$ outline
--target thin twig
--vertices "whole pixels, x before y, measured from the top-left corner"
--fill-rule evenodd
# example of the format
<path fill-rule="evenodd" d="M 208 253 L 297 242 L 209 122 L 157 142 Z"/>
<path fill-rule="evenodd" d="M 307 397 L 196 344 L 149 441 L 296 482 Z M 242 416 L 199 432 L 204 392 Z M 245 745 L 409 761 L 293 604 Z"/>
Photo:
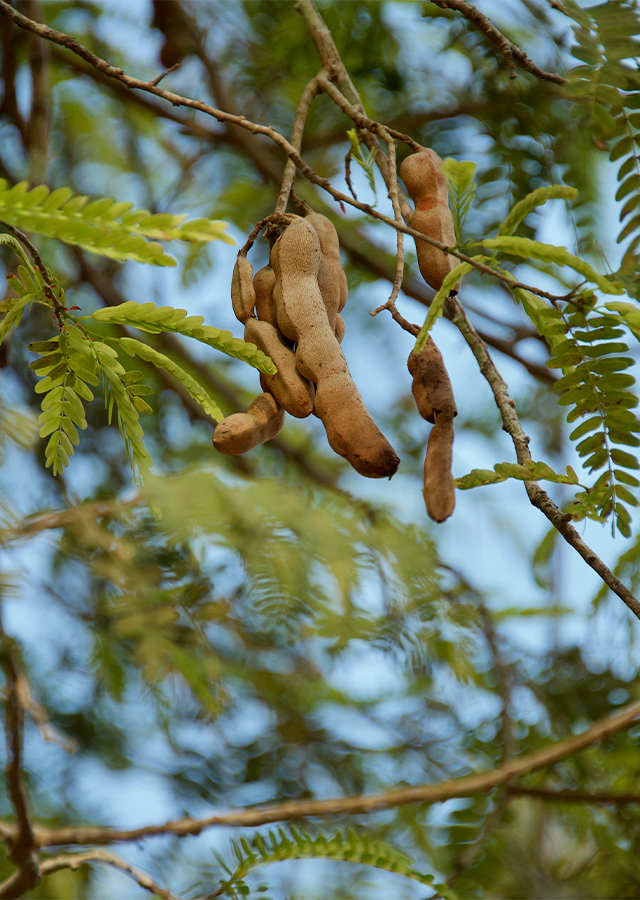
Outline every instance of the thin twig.
<path fill-rule="evenodd" d="M 37 885 L 41 880 L 36 841 L 30 818 L 29 807 L 23 769 L 24 708 L 20 683 L 22 677 L 17 666 L 12 639 L 5 635 L 0 619 L 0 665 L 5 675 L 5 729 L 7 749 L 7 761 L 5 767 L 5 777 L 8 795 L 16 815 L 17 825 L 9 842 L 8 855 L 18 870 L 0 884 L 0 899 L 19 897 Z"/>
<path fill-rule="evenodd" d="M 452 320 L 467 342 L 479 365 L 481 372 L 490 385 L 503 421 L 503 429 L 511 436 L 516 452 L 517 461 L 521 465 L 532 458 L 529 448 L 530 439 L 525 433 L 516 413 L 514 401 L 509 396 L 507 386 L 494 364 L 484 343 L 471 323 L 458 300 L 449 300 L 452 310 Z M 571 517 L 561 511 L 536 481 L 526 481 L 525 487 L 531 503 L 543 513 L 566 540 L 609 587 L 614 593 L 618 595 L 638 619 L 640 619 L 640 603 L 629 590 L 582 539 L 571 523 Z"/>
<path fill-rule="evenodd" d="M 336 86 L 322 73 L 318 79 L 319 86 L 333 101 L 358 127 L 365 134 L 369 133 L 380 134 L 388 145 L 388 137 L 397 138 L 409 144 L 415 153 L 424 148 L 412 139 L 365 116 L 360 103 L 353 105 Z M 390 160 L 380 153 L 376 153 L 376 162 L 386 184 L 390 188 L 392 178 Z M 412 209 L 404 193 L 398 189 L 398 199 L 403 218 L 409 224 L 411 219 Z M 397 173 L 395 177 L 397 186 Z"/>
<path fill-rule="evenodd" d="M 193 119 L 189 120 L 179 116 L 171 110 L 155 104 L 143 95 L 131 92 L 122 84 L 114 81 L 93 68 L 86 68 L 79 60 L 68 56 L 54 45 L 52 56 L 103 86 L 110 86 L 125 100 L 134 104 L 154 115 L 160 116 L 179 125 L 193 134 L 211 143 L 224 142 L 236 146 L 235 136 L 245 133 L 236 129 L 222 134 L 206 128 Z M 540 380 L 551 383 L 558 380 L 551 369 L 520 356 L 509 341 L 478 330 L 485 343 L 519 363 L 532 375 Z M 243 147 L 263 176 L 273 182 L 280 184 L 281 176 L 275 154 L 253 141 Z M 363 255 L 346 232 L 340 235 L 341 245 L 354 260 L 392 282 L 394 276 L 388 272 L 379 255 L 372 259 Z M 413 278 L 404 279 L 404 293 L 426 306 L 430 305 L 429 298 L 422 288 L 422 283 Z M 292 191 L 291 200 L 304 216 L 310 209 L 309 205 Z M 470 112 L 466 107 L 434 114 L 435 118 Z M 199 415 L 199 408 L 185 392 L 183 399 L 193 414 Z M 415 334 L 414 327 L 405 320 L 395 320 L 410 333 Z M 391 134 L 400 135 L 397 131 L 390 129 Z M 349 185 L 350 190 L 357 201 L 353 188 Z"/>
<path fill-rule="evenodd" d="M 29 63 L 32 82 L 32 94 L 30 114 L 27 129 L 27 149 L 29 153 L 29 167 L 30 181 L 36 184 L 44 182 L 46 178 L 50 121 L 49 45 L 39 40 L 33 35 L 28 35 Z M 40 0 L 24 0 L 24 7 L 26 14 L 33 18 L 40 17 Z"/>
<path fill-rule="evenodd" d="M 397 223 L 402 223 L 402 215 L 400 206 L 397 176 L 396 151 L 396 142 L 386 129 L 382 129 L 380 133 L 387 145 L 388 155 L 389 178 L 388 195 L 391 201 L 395 219 Z M 404 239 L 401 231 L 396 230 L 397 245 L 396 256 L 396 270 L 391 294 L 387 303 L 386 308 L 390 310 L 395 309 L 395 302 L 402 286 L 404 270 Z"/>
<path fill-rule="evenodd" d="M 50 512 L 39 513 L 24 519 L 20 522 L 19 526 L 7 528 L 0 531 L 0 546 L 5 546 L 14 541 L 27 539 L 46 530 L 52 530 L 69 527 L 88 517 L 95 519 L 106 517 L 113 517 L 122 511 L 128 510 L 147 502 L 146 498 L 141 493 L 126 501 L 116 500 L 99 501 L 92 503 L 83 503 L 76 506 Z"/>
<path fill-rule="evenodd" d="M 393 283 L 394 274 L 385 260 L 386 251 L 374 245 L 358 232 L 344 229 L 338 225 L 338 229 L 341 247 L 355 264 L 365 267 L 372 273 Z M 545 366 L 528 360 L 516 352 L 511 341 L 500 338 L 478 329 L 478 333 L 486 344 L 518 362 L 532 375 L 543 382 L 553 384 L 557 379 L 552 370 Z M 430 306 L 434 292 L 428 288 L 423 280 L 409 276 L 404 279 L 403 292 L 426 307 Z M 361 243 L 366 241 L 372 246 L 372 255 L 365 254 L 361 248 Z M 406 327 L 398 322 L 406 330 L 415 335 L 420 331 L 419 326 Z M 517 338 L 518 341 L 528 337 L 538 338 L 537 331 Z M 444 313 L 445 318 L 450 319 L 450 313 L 446 307 Z"/>
<path fill-rule="evenodd" d="M 443 9 L 448 9 L 459 12 L 466 18 L 477 26 L 498 49 L 506 59 L 510 72 L 510 77 L 515 78 L 514 62 L 522 69 L 532 74 L 541 81 L 546 81 L 558 84 L 564 84 L 568 81 L 559 74 L 546 72 L 535 64 L 527 55 L 501 33 L 479 9 L 464 0 L 430 0 L 436 5 Z"/>
<path fill-rule="evenodd" d="M 291 133 L 291 143 L 299 153 L 301 148 L 304 129 L 311 104 L 319 92 L 317 76 L 310 80 L 301 93 L 297 106 Z M 285 214 L 296 173 L 296 164 L 289 158 L 286 164 L 281 187 L 275 209 L 276 213 Z"/>
<path fill-rule="evenodd" d="M 640 701 L 626 706 L 616 716 L 600 720 L 580 735 L 572 735 L 545 748 L 513 760 L 485 773 L 470 775 L 436 784 L 402 788 L 376 794 L 334 798 L 325 800 L 293 800 L 269 807 L 238 810 L 201 819 L 189 818 L 127 830 L 96 826 L 70 826 L 59 828 L 35 828 L 36 840 L 40 846 L 103 844 L 139 840 L 146 837 L 167 834 L 178 836 L 195 835 L 212 826 L 254 827 L 270 823 L 310 817 L 323 817 L 359 814 L 413 804 L 441 802 L 445 800 L 486 793 L 497 787 L 511 783 L 516 778 L 559 762 L 628 727 L 640 717 Z"/>
<path fill-rule="evenodd" d="M 76 870 L 90 863 L 95 862 L 103 863 L 124 872 L 132 878 L 139 886 L 164 900 L 178 900 L 169 891 L 162 888 L 147 875 L 139 871 L 123 860 L 113 854 L 100 850 L 91 850 L 86 852 L 70 855 L 62 855 L 48 859 L 42 862 L 41 869 L 42 874 L 45 875 L 65 869 Z"/>
<path fill-rule="evenodd" d="M 58 326 L 62 329 L 65 323 L 65 319 L 64 315 L 65 309 L 63 305 L 57 297 L 55 293 L 54 286 L 48 271 L 35 247 L 26 236 L 25 234 L 10 224 L 0 220 L 0 226 L 22 243 L 30 254 L 32 258 L 35 268 L 41 276 L 44 283 L 44 291 L 45 295 L 53 305 Z"/>
<path fill-rule="evenodd" d="M 148 83 L 153 86 L 157 86 L 167 75 L 176 70 L 180 68 L 181 63 L 179 62 L 173 65 L 164 71 L 154 79 Z"/>

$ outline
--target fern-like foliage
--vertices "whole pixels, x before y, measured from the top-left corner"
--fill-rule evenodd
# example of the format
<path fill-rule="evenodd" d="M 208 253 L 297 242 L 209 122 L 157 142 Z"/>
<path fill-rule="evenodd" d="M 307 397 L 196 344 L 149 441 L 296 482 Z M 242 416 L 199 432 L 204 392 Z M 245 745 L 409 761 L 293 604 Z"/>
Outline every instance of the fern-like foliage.
<path fill-rule="evenodd" d="M 562 3 L 562 11 L 576 22 L 574 34 L 577 45 L 572 54 L 586 64 L 570 71 L 566 92 L 576 104 L 576 112 L 594 132 L 602 147 L 608 147 L 609 160 L 619 164 L 616 200 L 625 201 L 620 213 L 621 229 L 617 237 L 618 243 L 632 237 L 618 274 L 631 294 L 637 297 L 640 286 L 638 271 L 638 252 L 640 244 L 640 156 L 638 149 L 640 130 L 640 85 L 636 63 L 640 50 L 640 19 L 636 5 L 620 0 L 609 0 L 584 9 L 574 0 Z"/>
<path fill-rule="evenodd" d="M 89 385 L 94 386 L 99 383 L 98 368 L 89 343 L 78 329 L 72 329 L 46 341 L 29 344 L 28 349 L 38 354 L 39 358 L 29 365 L 43 379 L 36 384 L 35 392 L 44 394 L 41 406 L 42 412 L 39 418 L 41 437 L 49 436 L 45 453 L 46 465 L 52 467 L 54 475 L 60 474 L 69 463 L 69 459 L 79 441 L 78 429 L 82 430 L 87 427 L 84 404 L 95 398 Z"/>
<path fill-rule="evenodd" d="M 477 166 L 473 161 L 458 161 L 452 158 L 448 158 L 443 161 L 442 170 L 447 182 L 449 197 L 449 205 L 451 210 L 457 244 L 462 242 L 461 234 L 463 226 L 471 206 L 475 193 L 476 188 L 474 177 Z"/>
<path fill-rule="evenodd" d="M 92 341 L 91 346 L 103 379 L 105 394 L 105 401 L 110 422 L 115 408 L 117 415 L 117 422 L 132 469 L 135 479 L 136 471 L 142 476 L 153 465 L 143 441 L 143 430 L 139 421 L 137 395 L 123 377 L 127 374 L 118 359 L 117 350 L 100 341 Z"/>
<path fill-rule="evenodd" d="M 363 169 L 370 187 L 374 195 L 374 205 L 377 204 L 377 193 L 375 181 L 374 168 L 376 149 L 370 148 L 366 157 L 363 152 L 362 147 L 358 139 L 356 129 L 346 131 L 351 143 L 351 156 Z"/>
<path fill-rule="evenodd" d="M 566 466 L 566 475 L 558 474 L 546 463 L 539 461 L 527 460 L 524 465 L 506 462 L 496 464 L 493 470 L 485 470 L 475 469 L 465 476 L 456 479 L 456 487 L 460 489 L 468 489 L 480 486 L 502 482 L 510 478 L 523 481 L 538 481 L 545 480 L 551 482 L 572 485 L 580 484 L 578 478 L 571 466 Z"/>
<path fill-rule="evenodd" d="M 146 344 L 131 338 L 121 338 L 118 344 L 131 356 L 136 356 L 170 373 L 184 386 L 190 395 L 214 421 L 219 422 L 223 417 L 221 410 L 199 383 L 172 360 L 168 357 Z M 134 404 L 140 409 L 139 403 L 134 398 Z M 130 386 L 129 391 L 134 390 L 134 386 Z"/>
<path fill-rule="evenodd" d="M 498 229 L 498 236 L 512 236 L 517 228 L 531 212 L 551 199 L 557 199 L 574 200 L 578 194 L 577 189 L 563 185 L 552 185 L 545 187 L 539 188 L 529 194 L 519 202 L 514 205 L 507 216 Z"/>
<path fill-rule="evenodd" d="M 137 384 L 139 373 L 127 373 L 119 361 L 117 351 L 101 341 L 94 340 L 78 326 L 66 328 L 51 340 L 31 343 L 27 348 L 40 357 L 29 365 L 42 379 L 36 386 L 36 392 L 44 394 L 39 420 L 41 437 L 50 436 L 45 453 L 47 466 L 51 466 L 55 475 L 62 473 L 79 441 L 79 430 L 86 430 L 85 404 L 95 399 L 92 389 L 103 380 L 110 422 L 115 408 L 119 427 L 133 471 L 145 473 L 153 464 L 143 442 L 143 432 L 139 422 L 139 411 L 151 410 L 139 395 L 152 391 L 145 386 Z"/>
<path fill-rule="evenodd" d="M 26 181 L 10 187 L 4 179 L 0 179 L 0 218 L 22 230 L 38 233 L 78 246 L 90 252 L 120 260 L 131 260 L 162 266 L 176 266 L 175 260 L 165 253 L 159 241 L 181 240 L 191 242 L 206 242 L 217 240 L 236 243 L 224 233 L 227 223 L 200 218 L 184 222 L 186 216 L 163 213 L 154 215 L 143 209 L 133 209 L 133 203 L 126 201 L 118 202 L 111 198 L 100 198 L 90 201 L 87 196 L 73 195 L 71 189 L 63 187 L 53 191 L 43 184 L 29 190 Z"/>
<path fill-rule="evenodd" d="M 493 257 L 480 254 L 474 255 L 473 259 L 504 275 L 505 271 L 498 259 L 498 255 L 514 256 L 528 262 L 539 261 L 559 277 L 558 269 L 570 268 L 584 279 L 606 293 L 617 295 L 625 293 L 625 288 L 621 282 L 604 276 L 585 260 L 571 253 L 565 248 L 517 236 L 513 233 L 529 214 L 550 199 L 575 199 L 577 192 L 572 188 L 561 185 L 553 185 L 535 190 L 514 206 L 498 230 L 497 236 L 466 245 L 472 247 L 485 247 L 493 251 Z M 419 353 L 425 345 L 427 337 L 437 320 L 442 314 L 447 297 L 460 279 L 474 269 L 471 264 L 462 262 L 449 273 L 432 301 L 424 324 L 417 337 L 414 352 Z M 464 185 L 464 176 L 457 174 L 458 183 Z M 450 184 L 457 183 L 450 175 Z"/>
<path fill-rule="evenodd" d="M 639 402 L 630 389 L 636 380 L 625 371 L 633 364 L 627 343 L 623 339 L 627 328 L 640 339 L 640 310 L 628 303 L 612 301 L 603 309 L 597 308 L 597 298 L 590 285 L 609 295 L 625 294 L 625 284 L 600 273 L 588 262 L 564 248 L 517 236 L 513 233 L 529 214 L 550 199 L 574 200 L 577 192 L 560 184 L 535 190 L 513 207 L 498 230 L 498 236 L 470 244 L 493 250 L 493 257 L 479 256 L 473 257 L 498 273 L 505 274 L 498 257 L 503 255 L 526 259 L 529 265 L 542 264 L 541 268 L 565 286 L 563 270 L 568 268 L 584 280 L 552 303 L 522 288 L 514 287 L 513 292 L 539 333 L 545 338 L 551 351 L 550 367 L 561 369 L 562 375 L 554 387 L 561 393 L 559 404 L 570 408 L 566 419 L 575 426 L 570 436 L 590 473 L 604 469 L 593 485 L 578 492 L 569 512 L 575 518 L 590 517 L 601 521 L 613 513 L 618 531 L 627 536 L 631 533 L 628 507 L 639 505 L 630 488 L 640 487 L 640 481 L 629 471 L 640 468 L 636 455 L 625 448 L 640 446 L 640 425 L 633 411 Z M 546 463 L 530 461 L 523 466 L 513 463 L 499 463 L 492 470 L 474 470 L 456 481 L 459 488 L 467 489 L 512 478 L 527 481 L 542 480 L 579 486 L 575 472 L 568 466 L 566 475 L 556 473 Z M 451 271 L 433 300 L 424 325 L 416 340 L 416 352 L 420 352 L 455 283 L 472 268 L 463 262 Z"/>
<path fill-rule="evenodd" d="M 151 302 L 139 304 L 134 301 L 129 301 L 117 306 L 101 308 L 88 317 L 97 321 L 127 325 L 151 333 L 169 332 L 181 334 L 195 339 L 233 357 L 238 358 L 266 374 L 274 374 L 277 370 L 270 358 L 252 344 L 235 337 L 229 331 L 203 325 L 204 316 L 187 316 L 186 310 L 169 307 L 159 307 Z"/>
<path fill-rule="evenodd" d="M 434 876 L 418 872 L 412 865 L 412 860 L 405 854 L 386 843 L 375 840 L 367 834 L 358 834 L 350 829 L 344 837 L 339 831 L 330 838 L 321 835 L 315 838 L 290 826 L 289 833 L 280 827 L 277 833 L 271 830 L 265 837 L 257 832 L 250 842 L 244 838 L 232 842 L 232 850 L 235 860 L 235 869 L 231 870 L 219 856 L 217 860 L 229 876 L 210 897 L 228 896 L 235 898 L 246 896 L 248 889 L 244 882 L 246 875 L 260 867 L 285 860 L 306 858 L 338 860 L 359 863 L 404 876 L 432 888 L 443 900 L 456 900 L 455 894 L 443 884 L 434 884 Z"/>
<path fill-rule="evenodd" d="M 444 309 L 444 305 L 451 292 L 462 277 L 473 270 L 473 266 L 467 262 L 462 262 L 451 270 L 446 276 L 440 289 L 439 289 L 431 302 L 425 321 L 420 331 L 417 336 L 414 351 L 417 355 L 421 352 L 425 345 L 429 334 L 438 318 L 442 316 Z M 477 257 L 484 262 L 484 257 Z"/>
<path fill-rule="evenodd" d="M 629 350 L 619 318 L 605 310 L 590 307 L 588 303 L 581 309 L 574 307 L 572 312 L 563 313 L 554 308 L 543 310 L 537 297 L 536 312 L 531 317 L 539 332 L 549 340 L 553 355 L 546 365 L 562 370 L 562 376 L 554 386 L 561 394 L 559 404 L 570 407 L 567 417 L 569 423 L 579 423 L 570 434 L 570 439 L 577 442 L 576 449 L 584 460 L 583 467 L 592 472 L 605 468 L 593 486 L 578 494 L 570 510 L 575 519 L 587 516 L 601 520 L 614 512 L 617 529 L 627 537 L 630 533 L 630 517 L 627 506 L 638 506 L 638 501 L 628 488 L 640 486 L 640 482 L 629 470 L 639 469 L 636 455 L 623 448 L 640 446 L 640 440 L 636 434 L 640 429 L 640 423 L 632 410 L 638 405 L 637 397 L 629 390 L 635 383 L 634 377 L 624 371 L 635 363 L 628 355 Z M 531 296 L 522 291 L 523 306 L 531 305 Z"/>

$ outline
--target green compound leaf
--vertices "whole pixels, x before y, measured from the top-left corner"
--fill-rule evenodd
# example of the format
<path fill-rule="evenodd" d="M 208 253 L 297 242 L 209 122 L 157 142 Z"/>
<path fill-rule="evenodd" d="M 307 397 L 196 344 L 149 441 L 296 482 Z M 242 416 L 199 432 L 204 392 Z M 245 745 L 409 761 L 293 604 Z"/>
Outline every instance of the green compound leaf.
<path fill-rule="evenodd" d="M 457 243 L 461 242 L 461 232 L 475 194 L 476 187 L 474 179 L 474 175 L 478 165 L 471 161 L 459 161 L 449 157 L 444 160 L 442 166 L 442 171 L 447 182 L 449 197 L 449 201 Z"/>
<path fill-rule="evenodd" d="M 73 196 L 71 190 L 65 187 L 52 191 L 41 184 L 29 191 L 26 181 L 9 188 L 6 180 L 0 178 L 0 218 L 21 229 L 54 237 L 66 243 L 77 245 L 90 252 L 120 260 L 131 260 L 162 266 L 176 266 L 175 260 L 165 253 L 159 241 L 181 240 L 191 242 L 207 242 L 219 239 L 232 244 L 234 240 L 225 234 L 227 223 L 201 218 L 185 221 L 186 216 L 163 213 L 154 215 L 143 209 L 133 210 L 131 202 L 118 202 L 111 198 L 100 198 L 89 202 L 87 196 Z"/>
<path fill-rule="evenodd" d="M 570 253 L 564 248 L 535 241 L 525 238 L 513 236 L 501 236 L 496 238 L 482 239 L 482 246 L 527 259 L 534 259 L 572 268 L 590 282 L 597 284 L 603 292 L 611 294 L 621 294 L 625 292 L 621 284 L 609 280 L 596 271 L 589 263 Z"/>
<path fill-rule="evenodd" d="M 562 185 L 551 185 L 551 186 L 539 188 L 529 194 L 513 206 L 506 218 L 500 226 L 498 232 L 498 236 L 509 236 L 513 234 L 520 223 L 536 208 L 544 204 L 550 199 L 557 199 L 574 200 L 578 194 L 577 189 Z"/>
<path fill-rule="evenodd" d="M 256 833 L 250 841 L 245 838 L 230 841 L 236 868 L 233 872 L 221 858 L 216 857 L 222 869 L 231 875 L 212 896 L 237 896 L 235 889 L 250 872 L 266 865 L 284 860 L 309 858 L 337 860 L 362 864 L 395 873 L 430 887 L 444 900 L 457 900 L 456 895 L 444 885 L 436 884 L 434 875 L 421 873 L 414 869 L 410 857 L 388 844 L 374 839 L 367 834 L 360 834 L 350 829 L 345 836 L 339 831 L 329 838 L 323 835 L 314 837 L 291 826 L 288 832 L 281 828 L 276 832 L 272 830 L 265 835 Z"/>
<path fill-rule="evenodd" d="M 115 407 L 118 425 L 135 480 L 136 469 L 141 477 L 152 467 L 152 461 L 143 442 L 143 430 L 139 422 L 139 413 L 133 398 L 120 376 L 126 373 L 117 358 L 117 351 L 105 344 L 98 341 L 92 341 L 92 347 L 96 361 L 104 380 L 105 392 L 105 401 L 110 422 Z"/>
<path fill-rule="evenodd" d="M 450 271 L 445 278 L 441 287 L 432 300 L 426 319 L 417 337 L 413 352 L 419 354 L 425 346 L 429 333 L 438 318 L 442 315 L 445 303 L 451 291 L 462 277 L 472 271 L 473 267 L 470 263 L 462 262 Z"/>
<path fill-rule="evenodd" d="M 29 349 L 39 354 L 39 359 L 30 364 L 30 368 L 38 373 L 42 380 L 36 386 L 36 392 L 44 394 L 41 405 L 42 411 L 38 420 L 40 424 L 40 437 L 50 436 L 45 451 L 46 467 L 51 466 L 54 476 L 62 473 L 74 451 L 74 446 L 79 443 L 78 429 L 84 430 L 87 426 L 83 402 L 93 400 L 93 394 L 85 381 L 97 384 L 96 366 L 91 360 L 91 344 L 76 327 L 68 333 L 63 333 L 46 342 L 35 342 L 29 345 Z"/>
<path fill-rule="evenodd" d="M 571 467 L 567 465 L 565 475 L 557 473 L 545 463 L 529 460 L 523 465 L 507 462 L 495 464 L 494 470 L 485 470 L 475 469 L 466 475 L 456 479 L 455 483 L 457 488 L 465 490 L 485 485 L 502 482 L 510 478 L 526 482 L 531 481 L 547 481 L 555 483 L 577 485 L 579 481 L 576 473 Z"/>
<path fill-rule="evenodd" d="M 252 344 L 233 336 L 231 332 L 203 325 L 204 316 L 187 316 L 186 310 L 169 307 L 159 307 L 151 302 L 139 304 L 132 300 L 116 306 L 99 309 L 90 316 L 94 320 L 128 325 L 150 333 L 158 333 L 163 332 L 178 333 L 191 337 L 228 355 L 242 360 L 265 374 L 275 374 L 277 370 L 270 358 Z"/>
<path fill-rule="evenodd" d="M 131 356 L 136 356 L 168 372 L 183 384 L 190 395 L 215 422 L 222 421 L 223 413 L 201 385 L 190 375 L 168 357 L 146 344 L 131 338 L 121 338 L 118 344 Z M 129 390 L 139 396 L 140 389 L 134 386 Z M 125 381 L 124 375 L 120 380 Z"/>

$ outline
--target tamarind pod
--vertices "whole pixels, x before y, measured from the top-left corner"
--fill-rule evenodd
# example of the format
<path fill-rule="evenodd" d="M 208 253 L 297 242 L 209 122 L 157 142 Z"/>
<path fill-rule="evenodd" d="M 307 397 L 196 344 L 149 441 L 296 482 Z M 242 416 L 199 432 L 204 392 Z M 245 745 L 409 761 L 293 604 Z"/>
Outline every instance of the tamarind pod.
<path fill-rule="evenodd" d="M 249 317 L 253 315 L 256 297 L 253 285 L 253 269 L 251 263 L 246 257 L 239 255 L 235 264 L 232 277 L 231 294 L 233 310 L 237 319 L 244 324 Z"/>
<path fill-rule="evenodd" d="M 431 519 L 439 523 L 444 521 L 453 513 L 455 506 L 455 485 L 451 471 L 452 447 L 454 436 L 453 411 L 447 411 L 436 415 L 434 424 L 428 439 L 424 470 L 424 497 L 428 514 Z"/>
<path fill-rule="evenodd" d="M 431 423 L 435 422 L 434 414 L 451 411 L 455 417 L 457 411 L 452 386 L 441 353 L 432 338 L 428 337 L 425 345 L 419 356 L 412 352 L 408 359 L 408 370 L 413 377 L 412 391 L 417 407 L 422 417 Z"/>
<path fill-rule="evenodd" d="M 341 343 L 344 337 L 345 333 L 345 323 L 343 317 L 339 313 L 336 315 L 335 330 L 335 335 L 338 343 Z"/>
<path fill-rule="evenodd" d="M 448 191 L 445 177 L 442 171 L 442 159 L 432 149 L 424 149 L 405 158 L 400 167 L 400 174 L 408 193 L 416 205 L 410 223 L 412 228 L 451 247 L 455 246 L 456 240 L 452 217 L 448 203 Z M 457 263 L 455 258 L 422 241 L 416 240 L 416 247 L 419 267 L 423 278 L 427 284 L 435 290 L 439 290 L 445 277 Z"/>
<path fill-rule="evenodd" d="M 241 413 L 230 415 L 217 424 L 214 431 L 213 442 L 215 449 L 222 453 L 232 455 L 239 455 L 275 437 L 283 427 L 285 415 L 284 410 L 271 394 L 265 392 L 259 395 L 250 405 L 246 413 Z"/>
<path fill-rule="evenodd" d="M 360 473 L 368 477 L 389 477 L 395 473 L 399 460 L 393 449 L 371 418 L 357 389 L 351 378 L 346 361 L 329 320 L 318 283 L 318 273 L 322 259 L 318 234 L 309 222 L 297 216 L 273 245 L 270 259 L 277 277 L 273 294 L 277 310 L 279 330 L 288 338 L 296 342 L 296 367 L 299 373 L 316 385 L 315 412 L 324 424 L 330 445 Z"/>
<path fill-rule="evenodd" d="M 317 333 L 321 347 L 327 344 L 327 333 L 333 334 L 317 281 L 322 255 L 318 235 L 310 223 L 297 216 L 275 242 L 271 251 L 271 263 L 276 276 L 273 292 L 277 315 L 277 326 L 284 336 L 295 343 L 311 330 Z"/>
<path fill-rule="evenodd" d="M 313 410 L 315 391 L 314 385 L 301 376 L 296 369 L 295 354 L 277 328 L 267 322 L 252 318 L 247 321 L 244 334 L 245 340 L 254 344 L 272 359 L 278 370 L 275 375 L 262 374 L 260 379 L 263 389 L 271 393 L 279 404 L 291 415 L 297 418 L 304 418 L 310 415 Z"/>
<path fill-rule="evenodd" d="M 351 379 L 344 379 L 336 374 L 319 382 L 317 386 L 314 413 L 322 421 L 326 431 L 329 444 L 336 453 L 346 459 L 359 474 L 371 478 L 391 477 L 397 470 L 400 460 L 392 447 L 370 417 L 362 399 Z"/>
<path fill-rule="evenodd" d="M 275 274 L 271 266 L 267 265 L 256 272 L 253 281 L 253 286 L 255 293 L 255 307 L 257 318 L 262 321 L 267 322 L 276 327 L 277 327 L 277 317 L 275 305 L 273 298 L 273 289 L 275 282 Z"/>
<path fill-rule="evenodd" d="M 319 285 L 330 323 L 334 328 L 336 315 L 344 308 L 347 300 L 347 279 L 340 262 L 340 252 L 338 235 L 333 223 L 325 216 L 314 212 L 306 214 L 306 220 L 311 223 L 318 235 L 323 259 L 321 263 L 318 278 Z"/>

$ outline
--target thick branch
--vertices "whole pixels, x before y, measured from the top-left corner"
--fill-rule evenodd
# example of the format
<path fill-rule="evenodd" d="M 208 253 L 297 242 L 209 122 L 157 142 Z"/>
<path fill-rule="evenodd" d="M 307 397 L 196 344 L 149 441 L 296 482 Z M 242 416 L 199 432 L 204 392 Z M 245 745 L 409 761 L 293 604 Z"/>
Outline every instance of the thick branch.
<path fill-rule="evenodd" d="M 459 12 L 478 27 L 505 57 L 512 78 L 516 77 L 514 62 L 522 69 L 531 73 L 541 81 L 546 81 L 558 84 L 565 84 L 567 80 L 559 74 L 546 72 L 539 67 L 521 50 L 514 43 L 509 40 L 492 24 L 487 16 L 466 0 L 430 0 L 436 5 L 443 9 L 448 9 Z"/>
<path fill-rule="evenodd" d="M 360 814 L 417 803 L 431 803 L 488 792 L 492 789 L 512 782 L 515 778 L 556 763 L 575 754 L 601 740 L 627 728 L 640 716 L 640 702 L 627 705 L 618 715 L 598 722 L 581 734 L 568 737 L 546 748 L 511 761 L 489 772 L 466 776 L 437 784 L 397 789 L 377 794 L 335 798 L 326 800 L 294 800 L 268 807 L 240 810 L 196 820 L 190 818 L 128 830 L 91 826 L 68 827 L 55 829 L 36 828 L 36 840 L 40 846 L 53 846 L 67 844 L 107 844 L 115 842 L 138 840 L 147 837 L 165 834 L 180 836 L 200 834 L 206 828 L 216 826 L 254 827 L 265 824 L 302 818 Z"/>

